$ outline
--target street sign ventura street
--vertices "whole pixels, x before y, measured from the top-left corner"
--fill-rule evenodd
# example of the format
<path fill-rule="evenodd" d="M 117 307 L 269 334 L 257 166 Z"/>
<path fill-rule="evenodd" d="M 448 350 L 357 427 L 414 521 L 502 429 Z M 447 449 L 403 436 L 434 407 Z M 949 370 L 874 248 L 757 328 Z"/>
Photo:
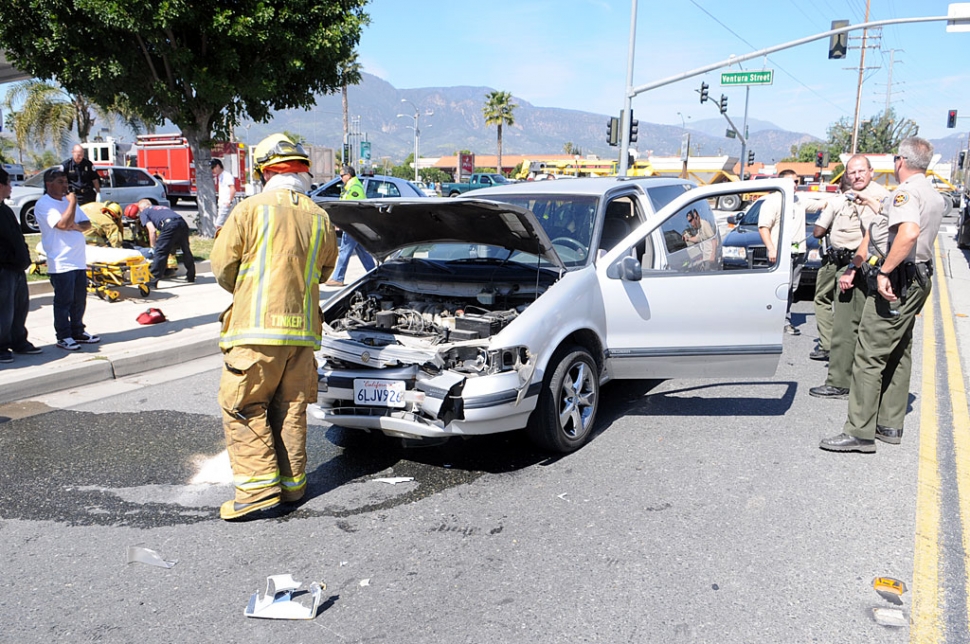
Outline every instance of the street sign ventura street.
<path fill-rule="evenodd" d="M 773 83 L 773 70 L 763 70 L 759 71 L 722 72 L 720 82 L 722 86 L 757 85 L 769 85 Z"/>

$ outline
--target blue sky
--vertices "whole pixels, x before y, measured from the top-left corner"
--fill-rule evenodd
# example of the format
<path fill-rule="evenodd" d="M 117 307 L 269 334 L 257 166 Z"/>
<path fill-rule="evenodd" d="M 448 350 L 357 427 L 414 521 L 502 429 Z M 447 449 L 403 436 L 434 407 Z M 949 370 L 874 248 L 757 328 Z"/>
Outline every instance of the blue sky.
<path fill-rule="evenodd" d="M 631 0 L 492 0 L 488 2 L 456 2 L 452 0 L 374 0 L 366 7 L 371 19 L 358 48 L 364 71 L 380 77 L 400 89 L 466 85 L 506 90 L 534 105 L 615 114 L 621 109 L 626 85 Z M 771 2 L 708 0 L 639 0 L 633 82 L 634 87 L 743 54 L 829 30 L 832 19 L 848 19 L 852 25 L 863 22 L 866 0 L 775 0 Z M 898 114 L 916 120 L 924 137 L 938 138 L 970 129 L 970 33 L 947 33 L 943 22 L 883 27 L 881 37 L 868 43 L 865 74 L 860 113 L 863 120 L 885 109 L 890 62 L 893 56 L 891 102 Z M 853 32 L 847 59 L 828 60 L 826 39 L 743 63 L 744 70 L 774 69 L 774 85 L 752 88 L 748 117 L 770 121 L 783 128 L 824 137 L 828 125 L 854 113 L 861 31 Z M 729 113 L 739 126 L 744 106 L 744 88 L 721 88 L 720 70 L 641 94 L 632 101 L 636 118 L 655 123 L 675 124 L 719 117 L 711 103 L 700 105 L 696 91 L 703 79 L 711 86 L 710 97 L 729 96 Z M 946 15 L 948 3 L 937 0 L 871 0 L 870 20 Z M 947 109 L 958 109 L 962 117 L 956 130 L 945 129 Z"/>

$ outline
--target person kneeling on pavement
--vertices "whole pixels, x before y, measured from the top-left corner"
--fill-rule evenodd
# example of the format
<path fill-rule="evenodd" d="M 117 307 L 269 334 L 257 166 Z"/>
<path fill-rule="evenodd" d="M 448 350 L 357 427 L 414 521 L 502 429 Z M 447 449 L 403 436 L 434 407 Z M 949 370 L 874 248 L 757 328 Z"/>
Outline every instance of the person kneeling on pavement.
<path fill-rule="evenodd" d="M 155 249 L 150 270 L 153 279 L 148 283 L 151 288 L 157 288 L 158 281 L 164 277 L 169 255 L 176 249 L 181 251 L 183 264 L 186 270 L 186 282 L 195 282 L 196 272 L 194 258 L 191 251 L 188 225 L 182 217 L 169 208 L 161 206 L 153 206 L 149 200 L 143 199 L 135 204 L 129 205 L 125 210 L 125 216 L 133 219 L 136 212 L 139 220 L 148 232 L 149 244 Z"/>
<path fill-rule="evenodd" d="M 220 507 L 221 519 L 234 520 L 302 499 L 306 490 L 306 408 L 317 396 L 317 368 L 314 352 L 321 344 L 320 278 L 333 270 L 337 254 L 335 233 L 327 214 L 305 194 L 310 186 L 310 160 L 301 146 L 280 133 L 262 140 L 254 149 L 255 175 L 264 183 L 263 191 L 242 201 L 232 211 L 214 244 L 210 260 L 218 284 L 233 295 L 232 305 L 222 316 L 220 343 L 225 359 L 218 396 L 235 488 L 235 496 Z"/>
<path fill-rule="evenodd" d="M 91 226 L 84 234 L 86 243 L 104 247 L 123 248 L 123 225 L 122 220 L 123 212 L 119 204 L 111 201 L 103 202 L 94 201 L 78 207 L 89 219 Z"/>

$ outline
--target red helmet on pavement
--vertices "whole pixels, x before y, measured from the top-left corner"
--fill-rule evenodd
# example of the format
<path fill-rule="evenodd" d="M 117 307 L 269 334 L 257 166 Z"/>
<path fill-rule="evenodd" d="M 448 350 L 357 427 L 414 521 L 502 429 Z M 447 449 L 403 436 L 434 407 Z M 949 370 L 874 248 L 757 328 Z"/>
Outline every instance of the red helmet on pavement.
<path fill-rule="evenodd" d="M 155 324 L 167 321 L 167 319 L 159 308 L 150 308 L 137 316 L 136 320 L 139 324 L 146 325 Z"/>
<path fill-rule="evenodd" d="M 138 219 L 140 214 L 140 209 L 137 203 L 134 203 L 129 205 L 125 208 L 124 213 L 125 217 L 129 219 Z"/>

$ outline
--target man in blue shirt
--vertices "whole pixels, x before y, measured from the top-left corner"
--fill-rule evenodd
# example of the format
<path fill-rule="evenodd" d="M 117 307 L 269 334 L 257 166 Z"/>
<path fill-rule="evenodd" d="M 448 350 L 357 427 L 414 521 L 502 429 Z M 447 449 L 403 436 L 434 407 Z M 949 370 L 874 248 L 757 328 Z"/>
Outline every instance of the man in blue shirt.
<path fill-rule="evenodd" d="M 160 279 L 164 276 L 169 255 L 176 249 L 181 251 L 183 264 L 186 269 L 186 282 L 194 282 L 196 274 L 195 264 L 189 241 L 189 227 L 183 218 L 171 209 L 163 206 L 154 206 L 147 198 L 126 207 L 125 216 L 132 219 L 137 212 L 141 224 L 147 229 L 150 245 L 155 249 L 150 270 L 152 276 L 151 287 L 156 288 Z"/>

